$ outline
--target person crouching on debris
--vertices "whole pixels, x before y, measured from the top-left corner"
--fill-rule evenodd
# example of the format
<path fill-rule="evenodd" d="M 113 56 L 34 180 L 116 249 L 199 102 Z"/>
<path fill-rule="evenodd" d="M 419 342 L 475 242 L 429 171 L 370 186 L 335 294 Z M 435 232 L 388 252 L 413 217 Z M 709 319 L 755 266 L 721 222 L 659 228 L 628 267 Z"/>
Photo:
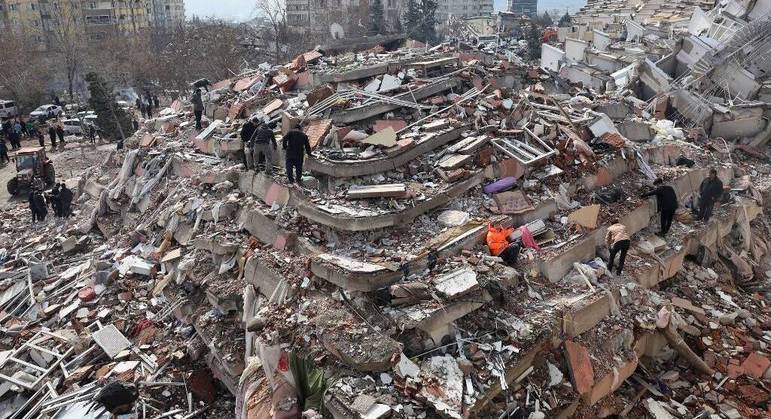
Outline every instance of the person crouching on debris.
<path fill-rule="evenodd" d="M 311 157 L 311 149 L 308 136 L 298 129 L 292 129 L 282 138 L 282 147 L 285 152 L 285 168 L 289 183 L 296 183 L 301 186 L 304 160 L 305 153 Z"/>
<path fill-rule="evenodd" d="M 723 192 L 723 182 L 718 178 L 716 169 L 710 169 L 710 175 L 702 183 L 699 188 L 700 194 L 698 220 L 702 220 L 706 223 L 711 217 L 715 203 L 719 200 Z"/>
<path fill-rule="evenodd" d="M 242 142 L 242 148 L 245 170 L 251 170 L 255 168 L 253 160 L 253 140 L 258 127 L 257 123 L 258 117 L 252 115 L 242 127 L 240 134 Z"/>
<path fill-rule="evenodd" d="M 277 145 L 273 131 L 266 122 L 262 122 L 254 133 L 254 138 L 252 142 L 253 162 L 256 171 L 259 171 L 258 165 L 261 160 L 264 159 L 265 171 L 267 175 L 272 175 L 273 169 L 273 152 L 277 150 Z"/>
<path fill-rule="evenodd" d="M 616 254 L 619 254 L 619 263 L 617 271 L 617 275 L 621 275 L 624 267 L 626 255 L 630 245 L 630 237 L 627 231 L 627 227 L 619 222 L 618 220 L 614 220 L 611 225 L 607 230 L 605 241 L 609 249 L 609 254 L 608 269 L 612 274 Z"/>
<path fill-rule="evenodd" d="M 490 224 L 487 231 L 486 242 L 491 254 L 494 256 L 500 257 L 506 265 L 511 266 L 516 265 L 521 248 L 521 244 L 520 240 L 510 241 L 510 237 L 514 229 L 512 228 L 498 228 Z"/>
<path fill-rule="evenodd" d="M 202 92 L 198 87 L 194 92 L 191 101 L 193 105 L 193 109 L 196 123 L 195 128 L 197 131 L 202 129 L 201 121 L 204 110 L 204 107 L 202 99 Z"/>
<path fill-rule="evenodd" d="M 645 198 L 656 195 L 657 207 L 661 214 L 661 231 L 657 234 L 662 238 L 666 236 L 671 227 L 674 216 L 678 206 L 678 200 L 676 192 L 671 186 L 663 184 L 663 179 L 657 178 L 654 182 L 655 190 L 642 194 L 640 198 Z"/>

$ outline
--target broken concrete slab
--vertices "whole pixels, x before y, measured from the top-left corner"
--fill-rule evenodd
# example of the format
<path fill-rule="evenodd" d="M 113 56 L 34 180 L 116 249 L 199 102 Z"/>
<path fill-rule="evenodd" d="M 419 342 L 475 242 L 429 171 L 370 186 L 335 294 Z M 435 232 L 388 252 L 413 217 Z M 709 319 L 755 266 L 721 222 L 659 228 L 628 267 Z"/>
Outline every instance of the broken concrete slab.
<path fill-rule="evenodd" d="M 352 185 L 349 189 L 346 196 L 350 199 L 378 198 L 385 197 L 404 198 L 407 192 L 407 188 L 405 184 L 385 184 L 381 185 Z"/>

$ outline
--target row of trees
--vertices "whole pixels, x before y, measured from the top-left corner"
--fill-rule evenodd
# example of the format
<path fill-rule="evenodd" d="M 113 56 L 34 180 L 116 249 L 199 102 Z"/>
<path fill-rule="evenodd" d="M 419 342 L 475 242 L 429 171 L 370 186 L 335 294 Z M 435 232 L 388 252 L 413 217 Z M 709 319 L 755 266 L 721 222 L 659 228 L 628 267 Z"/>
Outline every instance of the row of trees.
<path fill-rule="evenodd" d="M 263 38 L 255 28 L 244 25 L 238 26 L 215 20 L 197 20 L 168 31 L 149 29 L 131 36 L 108 33 L 106 37 L 97 41 L 88 41 L 75 30 L 61 30 L 61 34 L 53 36 L 44 50 L 38 40 L 25 34 L 8 31 L 0 32 L 0 51 L 4 51 L 0 64 L 0 98 L 15 100 L 25 111 L 35 107 L 54 95 L 58 95 L 70 101 L 77 101 L 80 93 L 85 93 L 85 75 L 91 72 L 99 73 L 114 86 L 134 87 L 157 94 L 164 92 L 180 92 L 186 90 L 190 82 L 202 77 L 218 80 L 234 76 L 244 65 L 254 65 L 273 58 L 272 53 L 243 40 Z"/>

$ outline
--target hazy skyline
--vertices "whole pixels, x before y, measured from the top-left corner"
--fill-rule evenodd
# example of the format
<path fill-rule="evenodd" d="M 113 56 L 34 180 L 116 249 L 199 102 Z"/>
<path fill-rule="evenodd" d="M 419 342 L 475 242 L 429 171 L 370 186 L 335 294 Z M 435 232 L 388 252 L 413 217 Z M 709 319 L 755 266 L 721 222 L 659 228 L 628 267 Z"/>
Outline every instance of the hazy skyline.
<path fill-rule="evenodd" d="M 208 17 L 212 17 L 239 22 L 248 20 L 256 16 L 255 6 L 255 2 L 251 0 L 185 0 L 186 13 L 186 17 L 189 18 L 196 16 L 203 18 Z"/>

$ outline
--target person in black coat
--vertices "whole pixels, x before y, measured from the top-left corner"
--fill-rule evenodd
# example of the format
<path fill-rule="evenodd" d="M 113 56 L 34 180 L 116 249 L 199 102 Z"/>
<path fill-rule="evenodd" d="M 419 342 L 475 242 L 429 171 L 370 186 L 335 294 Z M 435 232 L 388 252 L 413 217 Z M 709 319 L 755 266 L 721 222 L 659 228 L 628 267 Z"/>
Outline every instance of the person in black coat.
<path fill-rule="evenodd" d="M 252 156 L 253 144 L 253 137 L 258 127 L 257 122 L 257 117 L 252 117 L 243 125 L 240 133 L 240 137 L 242 141 L 242 148 L 245 170 L 249 170 L 254 169 L 254 164 Z"/>
<path fill-rule="evenodd" d="M 71 206 L 73 198 L 73 194 L 71 190 L 67 188 L 66 184 L 62 183 L 61 188 L 59 195 L 60 203 L 60 215 L 66 218 L 71 215 Z"/>
<path fill-rule="evenodd" d="M 674 216 L 678 206 L 678 200 L 676 192 L 671 186 L 663 184 L 663 180 L 659 178 L 654 181 L 655 189 L 647 193 L 641 195 L 642 198 L 646 198 L 652 196 L 656 196 L 658 212 L 660 210 L 661 224 L 661 230 L 658 236 L 665 237 L 671 227 Z"/>
<path fill-rule="evenodd" d="M 697 220 L 702 220 L 707 223 L 711 217 L 715 203 L 719 200 L 723 192 L 723 183 L 717 176 L 717 169 L 711 169 L 709 177 L 704 180 L 700 186 L 700 190 L 699 211 Z"/>
<path fill-rule="evenodd" d="M 57 134 L 56 130 L 53 125 L 49 125 L 48 132 L 52 146 L 52 150 L 56 149 L 57 142 L 56 138 Z"/>
<path fill-rule="evenodd" d="M 302 176 L 304 159 L 304 153 L 311 157 L 311 149 L 308 136 L 304 133 L 296 129 L 291 129 L 283 138 L 282 143 L 282 147 L 285 151 L 286 171 L 289 182 L 301 184 L 302 180 Z M 293 174 L 293 170 L 296 174 L 296 179 Z"/>
<path fill-rule="evenodd" d="M 61 210 L 60 189 L 60 185 L 58 182 L 52 189 L 51 193 L 49 195 L 49 201 L 55 216 L 57 217 L 61 217 Z"/>

